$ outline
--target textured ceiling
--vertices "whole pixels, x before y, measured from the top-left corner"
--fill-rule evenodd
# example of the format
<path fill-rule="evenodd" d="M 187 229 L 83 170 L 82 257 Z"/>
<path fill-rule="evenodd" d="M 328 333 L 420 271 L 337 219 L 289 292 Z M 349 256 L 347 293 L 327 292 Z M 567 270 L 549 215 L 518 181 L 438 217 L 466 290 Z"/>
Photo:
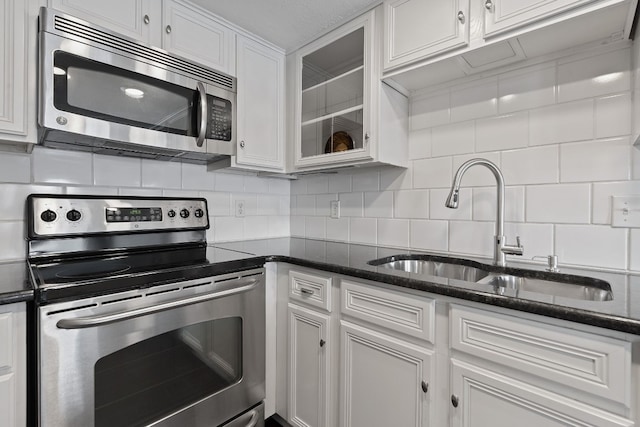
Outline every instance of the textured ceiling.
<path fill-rule="evenodd" d="M 298 48 L 312 40 L 321 33 L 353 17 L 372 6 L 382 2 L 382 0 L 191 0 L 208 10 L 282 48 L 289 52 Z"/>

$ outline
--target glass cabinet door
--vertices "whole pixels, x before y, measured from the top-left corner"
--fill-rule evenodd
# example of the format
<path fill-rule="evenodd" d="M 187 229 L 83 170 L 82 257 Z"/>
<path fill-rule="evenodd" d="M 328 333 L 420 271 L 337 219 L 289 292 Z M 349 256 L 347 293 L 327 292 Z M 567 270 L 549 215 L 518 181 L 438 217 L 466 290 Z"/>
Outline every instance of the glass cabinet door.
<path fill-rule="evenodd" d="M 300 155 L 302 159 L 360 149 L 364 148 L 364 110 L 365 64 L 364 59 L 365 31 L 362 27 L 302 57 L 301 136 Z"/>

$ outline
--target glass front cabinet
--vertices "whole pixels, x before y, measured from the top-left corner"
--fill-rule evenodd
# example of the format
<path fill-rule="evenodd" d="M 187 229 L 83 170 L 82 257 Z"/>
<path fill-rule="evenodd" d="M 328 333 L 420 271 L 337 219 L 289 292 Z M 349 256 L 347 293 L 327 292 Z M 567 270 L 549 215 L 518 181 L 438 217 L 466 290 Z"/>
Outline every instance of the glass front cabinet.
<path fill-rule="evenodd" d="M 381 27 L 378 22 L 383 18 L 379 7 L 344 25 L 304 47 L 294 54 L 296 75 L 294 144 L 295 148 L 294 170 L 299 171 L 331 168 L 359 164 L 375 164 L 384 163 L 407 167 L 407 145 L 408 101 L 406 97 L 380 81 L 381 59 Z"/>

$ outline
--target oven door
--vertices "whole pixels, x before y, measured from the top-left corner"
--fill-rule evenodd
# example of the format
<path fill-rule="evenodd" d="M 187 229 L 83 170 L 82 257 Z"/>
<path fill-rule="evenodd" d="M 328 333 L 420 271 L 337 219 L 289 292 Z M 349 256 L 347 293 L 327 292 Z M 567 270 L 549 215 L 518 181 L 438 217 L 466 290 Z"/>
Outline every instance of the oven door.
<path fill-rule="evenodd" d="M 260 269 L 236 274 L 193 280 L 93 298 L 54 304 L 39 307 L 39 426 L 111 427 L 116 426 L 217 426 L 264 400 L 264 361 L 265 327 L 264 272 Z"/>

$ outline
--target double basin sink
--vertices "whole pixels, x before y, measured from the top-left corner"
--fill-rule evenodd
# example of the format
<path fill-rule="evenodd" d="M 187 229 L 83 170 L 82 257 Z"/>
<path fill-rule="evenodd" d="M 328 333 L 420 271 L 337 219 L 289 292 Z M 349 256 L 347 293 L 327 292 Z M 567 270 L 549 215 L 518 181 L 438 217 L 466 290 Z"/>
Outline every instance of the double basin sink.
<path fill-rule="evenodd" d="M 522 292 L 529 292 L 566 298 L 590 301 L 609 301 L 613 299 L 610 285 L 604 281 L 592 278 L 531 270 L 517 270 L 516 274 L 513 269 L 488 265 L 468 260 L 416 254 L 417 255 L 398 255 L 369 261 L 369 265 L 410 273 L 417 276 L 435 276 L 464 281 L 489 286 L 497 294 L 515 296 Z"/>

